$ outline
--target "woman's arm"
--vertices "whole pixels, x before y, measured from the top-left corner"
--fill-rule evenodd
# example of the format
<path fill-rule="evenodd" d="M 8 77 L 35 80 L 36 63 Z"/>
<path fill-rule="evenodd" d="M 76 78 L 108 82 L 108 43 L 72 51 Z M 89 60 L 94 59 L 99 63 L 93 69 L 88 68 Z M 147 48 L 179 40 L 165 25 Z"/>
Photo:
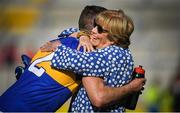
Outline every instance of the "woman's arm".
<path fill-rule="evenodd" d="M 73 50 L 63 45 L 59 46 L 57 50 L 56 50 L 51 62 L 52 64 L 51 66 L 55 68 L 60 69 L 71 71 L 72 71 L 81 75 L 86 76 L 94 76 L 103 77 L 107 67 L 109 66 L 108 61 L 105 60 L 105 56 L 100 52 L 94 52 L 88 53 L 84 52 L 80 52 L 76 50 Z"/>
<path fill-rule="evenodd" d="M 88 33 L 85 31 L 79 31 L 78 29 L 74 28 L 70 28 L 65 30 L 59 35 L 59 39 L 61 39 L 61 37 L 66 38 L 70 36 L 71 37 L 78 38 L 79 40 L 79 44 L 77 48 L 77 50 L 81 50 L 80 49 L 82 46 L 85 53 L 86 52 L 94 51 L 94 49 L 90 41 L 89 33 Z"/>
<path fill-rule="evenodd" d="M 126 95 L 134 92 L 139 91 L 143 88 L 145 81 L 146 81 L 145 78 L 137 79 L 135 79 L 128 84 L 125 85 L 121 87 L 110 87 L 105 85 L 103 79 L 96 77 L 83 77 L 82 80 L 83 84 L 85 88 L 89 98 L 92 104 L 97 107 L 104 107 L 108 105 L 121 102 L 121 99 L 126 96 Z"/>

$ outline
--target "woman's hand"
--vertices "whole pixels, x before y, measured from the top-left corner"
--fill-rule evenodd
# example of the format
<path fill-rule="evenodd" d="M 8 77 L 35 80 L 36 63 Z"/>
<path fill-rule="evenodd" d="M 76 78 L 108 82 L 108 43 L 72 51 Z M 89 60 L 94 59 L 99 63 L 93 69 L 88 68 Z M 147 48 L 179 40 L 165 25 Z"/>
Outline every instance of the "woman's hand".
<path fill-rule="evenodd" d="M 130 91 L 135 92 L 139 91 L 144 90 L 144 87 L 142 86 L 144 86 L 146 82 L 146 78 L 137 78 L 133 80 L 128 84 L 127 84 Z"/>
<path fill-rule="evenodd" d="M 80 50 L 81 45 L 82 46 L 84 50 L 84 52 L 89 52 L 94 51 L 94 49 L 92 45 L 88 36 L 81 36 L 79 39 L 79 44 L 77 50 Z"/>
<path fill-rule="evenodd" d="M 52 42 L 48 42 L 41 47 L 40 48 L 41 51 L 44 52 L 54 52 L 57 48 L 60 44 L 61 46 L 61 42 L 58 40 Z"/>

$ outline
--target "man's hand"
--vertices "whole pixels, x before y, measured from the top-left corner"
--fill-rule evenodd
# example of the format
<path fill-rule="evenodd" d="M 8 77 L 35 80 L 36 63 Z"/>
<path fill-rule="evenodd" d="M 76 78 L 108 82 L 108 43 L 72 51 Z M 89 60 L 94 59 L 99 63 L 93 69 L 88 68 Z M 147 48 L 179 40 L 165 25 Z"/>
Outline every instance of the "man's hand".
<path fill-rule="evenodd" d="M 61 42 L 58 40 L 52 42 L 48 42 L 41 47 L 40 48 L 41 51 L 44 52 L 54 52 L 57 48 L 60 44 L 61 46 Z"/>
<path fill-rule="evenodd" d="M 80 47 L 83 47 L 84 51 L 85 52 L 89 52 L 94 51 L 94 49 L 92 45 L 88 36 L 82 36 L 78 39 L 80 40 L 79 43 L 77 50 L 80 50 Z"/>
<path fill-rule="evenodd" d="M 24 71 L 29 65 L 31 61 L 31 58 L 28 56 L 24 54 L 21 56 L 22 61 L 24 65 L 25 66 L 17 66 L 15 70 L 16 79 L 18 80 L 24 72 Z"/>

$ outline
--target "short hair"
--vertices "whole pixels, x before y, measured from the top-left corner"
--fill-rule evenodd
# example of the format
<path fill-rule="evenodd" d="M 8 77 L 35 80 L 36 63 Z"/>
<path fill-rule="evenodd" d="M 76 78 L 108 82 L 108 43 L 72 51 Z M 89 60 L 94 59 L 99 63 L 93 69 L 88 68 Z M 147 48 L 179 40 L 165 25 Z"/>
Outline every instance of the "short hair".
<path fill-rule="evenodd" d="M 109 37 L 108 37 L 110 41 L 114 41 L 116 45 L 117 45 L 124 48 L 128 48 L 128 47 L 130 44 L 130 36 L 134 30 L 134 25 L 132 19 L 123 12 L 123 10 L 107 10 L 102 12 L 96 17 L 95 21 L 99 24 L 109 32 Z"/>
<path fill-rule="evenodd" d="M 94 25 L 93 27 L 95 17 L 97 17 L 95 16 L 99 14 L 99 13 L 104 11 L 108 9 L 105 8 L 100 6 L 91 5 L 93 6 L 86 6 L 82 11 L 80 15 L 78 25 L 79 23 L 79 29 L 81 30 L 85 30 L 89 31 L 93 29 Z"/>

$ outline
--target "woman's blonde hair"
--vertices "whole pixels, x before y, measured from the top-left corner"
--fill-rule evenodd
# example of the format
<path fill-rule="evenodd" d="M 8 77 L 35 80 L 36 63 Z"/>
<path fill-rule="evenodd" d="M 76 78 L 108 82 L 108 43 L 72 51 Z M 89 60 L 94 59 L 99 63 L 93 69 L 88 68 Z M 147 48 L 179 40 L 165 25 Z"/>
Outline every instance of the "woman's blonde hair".
<path fill-rule="evenodd" d="M 107 30 L 109 33 L 109 37 L 108 37 L 110 41 L 114 41 L 116 45 L 117 45 L 124 48 L 128 48 L 128 47 L 130 44 L 130 36 L 132 33 L 134 29 L 134 25 L 133 22 L 130 17 L 129 17 L 121 10 L 107 10 L 102 12 L 98 15 L 97 16 L 95 20 L 96 22 L 97 23 L 103 27 L 103 29 Z"/>

